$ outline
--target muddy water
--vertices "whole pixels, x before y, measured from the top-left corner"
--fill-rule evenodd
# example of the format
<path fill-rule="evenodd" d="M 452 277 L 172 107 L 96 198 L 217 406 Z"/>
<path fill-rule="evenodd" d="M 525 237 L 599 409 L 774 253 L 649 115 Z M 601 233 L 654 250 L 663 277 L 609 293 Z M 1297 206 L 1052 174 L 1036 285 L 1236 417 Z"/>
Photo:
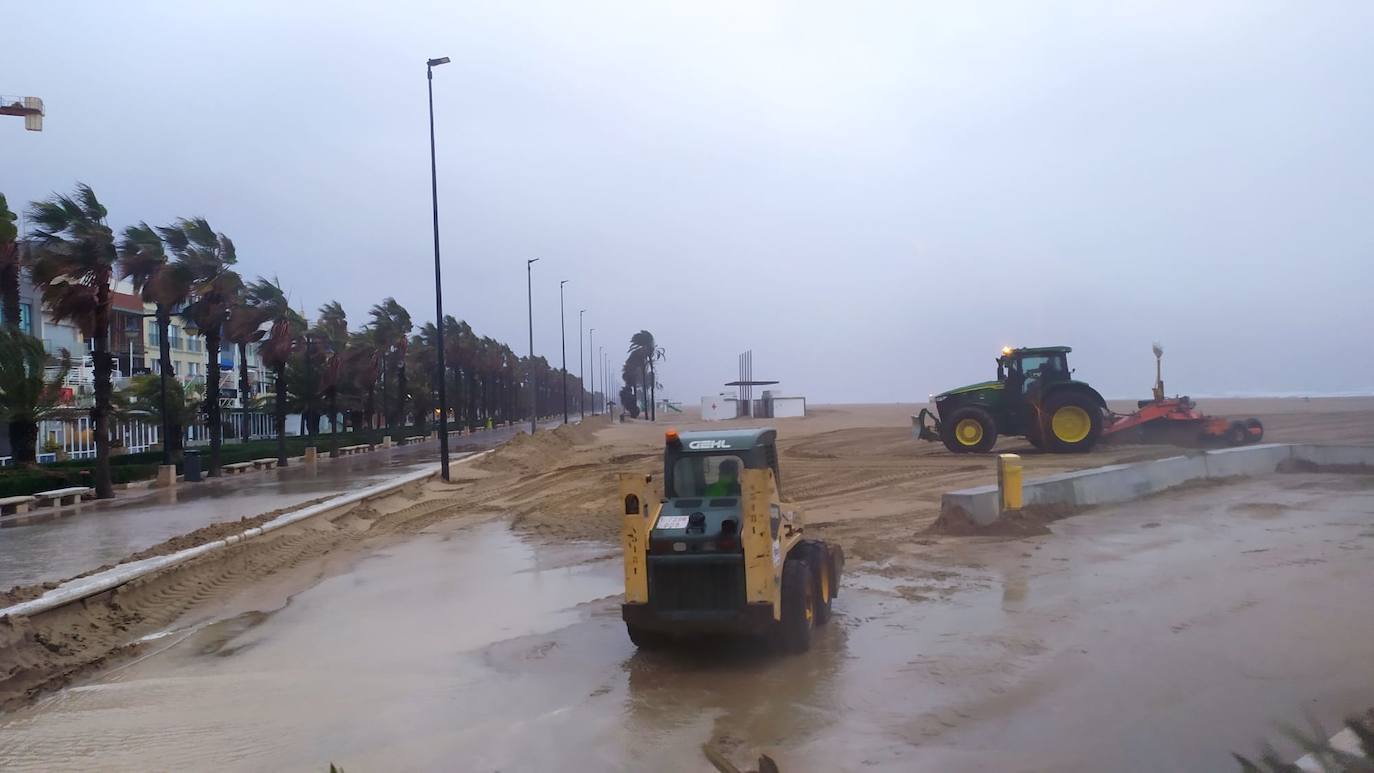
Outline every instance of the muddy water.
<path fill-rule="evenodd" d="M 713 742 L 741 763 L 765 749 L 788 770 L 1229 770 L 1231 750 L 1252 751 L 1277 721 L 1335 720 L 1374 703 L 1374 616 L 1367 588 L 1374 587 L 1374 492 L 1341 477 L 1287 476 L 1167 497 L 1059 522 L 1050 537 L 981 543 L 953 539 L 849 578 L 832 621 L 807 655 L 778 659 L 738 647 L 701 647 L 677 653 L 636 653 L 618 621 L 619 563 L 597 545 L 530 546 L 496 523 L 425 536 L 371 556 L 296 596 L 284 607 L 166 633 L 160 652 L 0 720 L 0 767 L 7 770 L 108 769 L 323 770 L 331 760 L 350 770 L 706 770 L 699 744 Z"/>

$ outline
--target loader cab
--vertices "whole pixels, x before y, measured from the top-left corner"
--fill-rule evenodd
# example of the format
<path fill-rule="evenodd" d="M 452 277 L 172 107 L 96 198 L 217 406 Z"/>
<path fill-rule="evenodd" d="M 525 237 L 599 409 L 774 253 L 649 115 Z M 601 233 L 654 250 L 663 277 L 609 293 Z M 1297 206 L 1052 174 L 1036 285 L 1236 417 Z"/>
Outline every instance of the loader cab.
<path fill-rule="evenodd" d="M 743 469 L 771 469 L 781 494 L 780 475 L 776 445 L 776 429 L 759 429 L 668 433 L 664 461 L 665 498 L 670 501 L 682 499 L 739 497 L 738 476 Z M 732 486 L 731 476 L 737 480 Z"/>

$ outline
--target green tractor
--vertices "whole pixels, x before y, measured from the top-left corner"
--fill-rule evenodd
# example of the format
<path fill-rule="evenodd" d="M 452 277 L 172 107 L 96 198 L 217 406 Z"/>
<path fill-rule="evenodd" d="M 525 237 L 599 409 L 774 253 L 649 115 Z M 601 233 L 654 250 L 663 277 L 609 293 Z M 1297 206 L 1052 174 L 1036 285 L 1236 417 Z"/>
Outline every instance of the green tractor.
<path fill-rule="evenodd" d="M 1062 347 L 1005 348 L 997 359 L 997 379 L 947 391 L 932 398 L 938 415 L 924 408 L 913 421 L 918 439 L 941 442 L 954 453 L 983 453 L 991 451 L 999 436 L 1025 436 L 1034 447 L 1056 453 L 1088 452 L 1098 440 L 1110 413 L 1102 396 L 1087 383 L 1074 380 L 1066 358 L 1071 348 Z"/>

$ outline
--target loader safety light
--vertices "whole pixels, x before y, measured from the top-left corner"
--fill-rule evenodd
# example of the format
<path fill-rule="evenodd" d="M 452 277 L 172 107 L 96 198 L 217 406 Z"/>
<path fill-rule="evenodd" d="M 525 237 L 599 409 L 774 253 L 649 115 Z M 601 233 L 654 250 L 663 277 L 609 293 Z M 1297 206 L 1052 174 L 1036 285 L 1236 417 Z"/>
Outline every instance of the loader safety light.
<path fill-rule="evenodd" d="M 1003 355 L 1010 355 L 1013 351 L 1012 347 L 1008 346 L 1004 346 L 1001 351 Z"/>
<path fill-rule="evenodd" d="M 671 446 L 676 447 L 681 445 L 680 437 L 676 429 L 669 429 L 665 434 L 666 443 Z"/>

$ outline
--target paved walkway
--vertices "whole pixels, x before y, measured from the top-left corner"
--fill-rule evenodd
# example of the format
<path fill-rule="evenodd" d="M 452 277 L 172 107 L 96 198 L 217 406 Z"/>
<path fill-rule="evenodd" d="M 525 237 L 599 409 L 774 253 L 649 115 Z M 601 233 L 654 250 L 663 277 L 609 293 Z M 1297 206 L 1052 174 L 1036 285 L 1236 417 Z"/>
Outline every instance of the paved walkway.
<path fill-rule="evenodd" d="M 81 512 L 35 523 L 0 527 L 0 589 L 66 578 L 117 561 L 133 553 L 213 523 L 251 517 L 318 498 L 363 488 L 434 463 L 438 457 L 437 441 L 321 461 L 314 470 L 297 463 L 284 470 L 249 473 L 204 484 L 180 484 L 174 491 L 154 490 L 124 502 L 84 508 Z M 498 445 L 512 438 L 520 428 L 499 428 L 451 441 L 451 459 Z"/>

